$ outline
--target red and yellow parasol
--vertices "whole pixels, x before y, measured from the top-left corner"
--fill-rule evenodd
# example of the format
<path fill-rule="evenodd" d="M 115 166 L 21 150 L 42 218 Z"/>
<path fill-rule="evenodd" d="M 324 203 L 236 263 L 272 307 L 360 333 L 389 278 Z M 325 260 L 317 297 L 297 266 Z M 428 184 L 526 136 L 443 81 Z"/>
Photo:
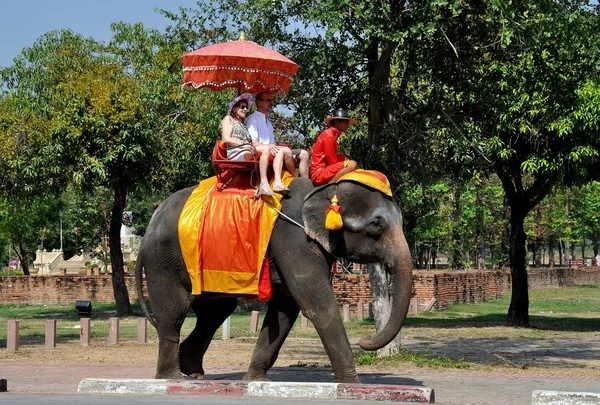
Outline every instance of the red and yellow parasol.
<path fill-rule="evenodd" d="M 273 50 L 244 39 L 246 34 L 242 33 L 238 41 L 230 41 L 201 48 L 182 56 L 184 69 L 183 76 L 183 87 L 199 89 L 207 87 L 217 91 L 227 88 L 238 88 L 238 95 L 242 92 L 256 93 L 262 91 L 267 91 L 271 93 L 286 93 L 299 66 L 286 57 Z"/>

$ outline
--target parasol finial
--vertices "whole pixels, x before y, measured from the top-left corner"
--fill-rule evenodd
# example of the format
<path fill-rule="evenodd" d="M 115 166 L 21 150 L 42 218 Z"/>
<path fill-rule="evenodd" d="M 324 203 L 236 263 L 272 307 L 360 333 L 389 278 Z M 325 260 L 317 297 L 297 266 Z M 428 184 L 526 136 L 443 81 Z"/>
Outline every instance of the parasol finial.
<path fill-rule="evenodd" d="M 241 31 L 241 32 L 239 36 L 239 41 L 246 41 L 246 35 L 244 31 Z"/>

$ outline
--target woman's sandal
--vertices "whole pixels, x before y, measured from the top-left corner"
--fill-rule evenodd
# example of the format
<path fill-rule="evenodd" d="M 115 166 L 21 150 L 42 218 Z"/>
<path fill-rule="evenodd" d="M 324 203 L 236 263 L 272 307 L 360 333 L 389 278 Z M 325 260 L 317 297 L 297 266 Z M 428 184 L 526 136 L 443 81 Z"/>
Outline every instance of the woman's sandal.
<path fill-rule="evenodd" d="M 274 196 L 274 194 L 270 187 L 269 188 L 269 184 L 260 183 L 258 187 L 259 194 L 269 196 Z"/>
<path fill-rule="evenodd" d="M 286 187 L 283 185 L 277 185 L 277 184 L 273 186 L 273 191 L 280 194 L 284 195 L 288 195 L 290 193 L 290 189 Z"/>

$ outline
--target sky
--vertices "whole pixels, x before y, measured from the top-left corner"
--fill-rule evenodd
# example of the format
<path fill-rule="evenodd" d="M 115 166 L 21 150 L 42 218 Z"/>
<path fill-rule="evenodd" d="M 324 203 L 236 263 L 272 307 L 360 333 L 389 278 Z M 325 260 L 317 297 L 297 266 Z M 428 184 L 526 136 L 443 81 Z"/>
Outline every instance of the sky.
<path fill-rule="evenodd" d="M 0 67 L 6 67 L 12 65 L 14 59 L 24 47 L 31 46 L 37 38 L 46 33 L 58 29 L 70 29 L 76 33 L 99 40 L 107 41 L 111 39 L 110 23 L 117 21 L 122 21 L 130 23 L 141 22 L 147 27 L 157 28 L 162 31 L 171 21 L 154 11 L 156 7 L 170 11 L 177 11 L 179 7 L 194 8 L 198 0 L 0 0 Z"/>

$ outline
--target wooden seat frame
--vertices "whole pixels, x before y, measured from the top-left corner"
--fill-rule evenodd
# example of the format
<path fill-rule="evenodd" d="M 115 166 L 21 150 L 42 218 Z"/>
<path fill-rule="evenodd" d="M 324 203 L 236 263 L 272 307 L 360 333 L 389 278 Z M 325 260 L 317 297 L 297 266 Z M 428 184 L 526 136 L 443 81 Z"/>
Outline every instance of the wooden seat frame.
<path fill-rule="evenodd" d="M 259 171 L 259 162 L 261 154 L 250 144 L 243 144 L 235 148 L 242 148 L 231 157 L 227 157 L 228 148 L 223 140 L 216 140 L 211 157 L 213 170 L 217 179 L 217 188 L 222 192 L 232 180 L 239 174 L 246 175 L 249 179 L 249 184 L 252 188 L 257 186 L 260 178 Z M 240 160 L 235 160 L 236 157 L 248 153 L 251 155 L 250 159 Z M 269 165 L 271 166 L 273 162 L 274 156 L 270 154 L 269 159 Z M 278 145 L 283 146 L 291 147 L 288 145 Z"/>

